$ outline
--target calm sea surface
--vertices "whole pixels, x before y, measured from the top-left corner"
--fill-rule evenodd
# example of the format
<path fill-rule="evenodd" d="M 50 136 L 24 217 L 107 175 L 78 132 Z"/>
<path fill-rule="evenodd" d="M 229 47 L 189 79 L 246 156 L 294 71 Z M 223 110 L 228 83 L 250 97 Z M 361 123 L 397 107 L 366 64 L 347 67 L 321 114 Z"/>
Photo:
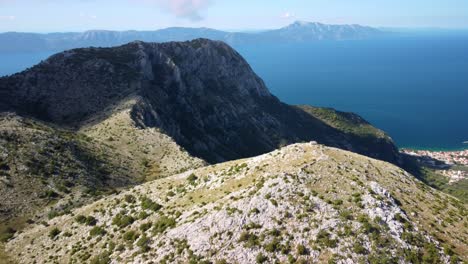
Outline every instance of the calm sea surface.
<path fill-rule="evenodd" d="M 468 140 L 468 35 L 445 35 L 433 36 L 421 35 L 414 37 L 403 37 L 388 39 L 357 41 L 327 42 L 318 42 L 311 44 L 240 47 L 239 51 L 249 62 L 255 71 L 263 78 L 270 90 L 282 100 L 291 104 L 307 104 L 330 107 L 345 111 L 356 112 L 376 126 L 387 132 L 396 142 L 399 147 L 438 149 L 453 149 L 468 148 L 463 142 Z"/>
<path fill-rule="evenodd" d="M 283 101 L 292 104 L 306 104 L 331 107 L 344 111 L 356 112 L 378 127 L 388 132 L 400 147 L 440 149 L 454 149 L 467 148 L 468 144 L 461 143 L 468 140 L 468 34 L 442 34 L 437 35 L 419 35 L 411 37 L 395 37 L 387 39 L 354 41 L 325 41 L 308 44 L 241 46 L 236 48 L 247 60 L 259 76 L 263 78 L 270 90 Z M 31 66 L 48 57 L 52 52 L 38 53 L 0 54 L 0 75 L 11 74 Z"/>

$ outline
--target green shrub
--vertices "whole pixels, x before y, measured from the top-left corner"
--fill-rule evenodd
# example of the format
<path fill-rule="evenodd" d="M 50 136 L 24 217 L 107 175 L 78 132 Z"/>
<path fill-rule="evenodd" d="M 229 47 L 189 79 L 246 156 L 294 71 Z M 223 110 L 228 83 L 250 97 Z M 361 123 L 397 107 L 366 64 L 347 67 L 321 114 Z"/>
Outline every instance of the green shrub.
<path fill-rule="evenodd" d="M 87 224 L 85 225 L 92 226 L 96 225 L 97 221 L 96 218 L 95 218 L 92 216 L 88 216 L 85 222 Z"/>
<path fill-rule="evenodd" d="M 369 222 L 367 218 L 365 219 L 360 219 L 363 221 L 360 221 L 362 225 L 361 224 L 361 229 L 364 234 L 372 234 L 377 235 L 381 232 L 380 231 L 379 227 L 374 225 Z"/>
<path fill-rule="evenodd" d="M 297 255 L 305 255 L 307 254 L 307 250 L 304 245 L 300 244 L 299 243 L 296 247 L 296 251 Z"/>
<path fill-rule="evenodd" d="M 357 242 L 355 244 L 354 242 L 353 249 L 354 253 L 359 254 L 366 254 L 367 250 L 366 249 L 361 243 Z"/>
<path fill-rule="evenodd" d="M 269 259 L 266 256 L 261 253 L 259 253 L 256 257 L 256 263 L 260 263 L 258 264 L 266 262 Z"/>
<path fill-rule="evenodd" d="M 116 251 L 121 252 L 125 250 L 125 246 L 121 244 L 116 247 Z"/>
<path fill-rule="evenodd" d="M 124 196 L 124 198 L 125 202 L 130 203 L 135 203 L 136 199 L 133 195 L 130 195 L 128 194 Z"/>
<path fill-rule="evenodd" d="M 337 243 L 337 240 L 335 239 L 331 239 L 331 235 L 325 230 L 320 230 L 318 234 L 317 233 L 317 237 L 316 241 L 319 245 L 333 248 L 336 247 Z"/>
<path fill-rule="evenodd" d="M 132 224 L 135 220 L 132 216 L 124 215 L 120 213 L 113 218 L 112 223 L 114 225 L 118 226 L 119 228 L 123 228 L 128 226 Z"/>
<path fill-rule="evenodd" d="M 161 216 L 154 224 L 153 228 L 152 230 L 153 234 L 157 234 L 162 233 L 167 229 L 175 226 L 176 224 L 176 223 L 175 219 L 167 217 L 168 216 Z"/>
<path fill-rule="evenodd" d="M 404 249 L 404 254 L 405 260 L 409 263 L 421 263 L 421 260 L 422 256 L 419 252 L 418 250 L 412 249 Z"/>
<path fill-rule="evenodd" d="M 97 221 L 93 216 L 90 216 L 86 217 L 82 215 L 78 215 L 75 219 L 76 222 L 81 224 L 85 224 L 89 226 L 93 226 L 96 225 Z"/>
<path fill-rule="evenodd" d="M 137 242 L 137 246 L 139 246 L 142 252 L 148 252 L 150 249 L 149 245 L 150 241 L 150 239 L 145 235 L 143 235 Z"/>
<path fill-rule="evenodd" d="M 267 233 L 272 236 L 277 237 L 281 235 L 281 231 L 275 228 L 273 229 L 272 229 Z"/>
<path fill-rule="evenodd" d="M 398 263 L 398 259 L 389 252 L 385 250 L 383 251 L 375 251 L 371 254 L 368 257 L 368 262 L 371 264 L 394 264 Z M 421 262 L 417 262 L 415 263 L 419 263 Z"/>
<path fill-rule="evenodd" d="M 0 233 L 0 242 L 6 242 L 12 238 L 13 238 L 15 232 L 16 232 L 13 228 L 9 227 L 8 227 Z"/>
<path fill-rule="evenodd" d="M 250 210 L 249 215 L 252 214 L 256 214 L 260 213 L 259 209 L 255 208 L 254 208 Z"/>
<path fill-rule="evenodd" d="M 133 242 L 140 236 L 140 234 L 134 230 L 130 230 L 125 233 L 124 232 L 123 239 L 125 240 Z"/>
<path fill-rule="evenodd" d="M 343 203 L 343 201 L 339 199 L 337 200 L 332 201 L 332 204 L 336 206 L 342 205 Z"/>
<path fill-rule="evenodd" d="M 140 212 L 137 217 L 138 217 L 138 219 L 142 220 L 147 218 L 149 215 L 146 211 L 140 211 Z"/>
<path fill-rule="evenodd" d="M 80 224 L 84 224 L 85 223 L 87 218 L 86 217 L 82 215 L 79 215 L 75 217 L 75 221 Z"/>
<path fill-rule="evenodd" d="M 450 257 L 450 263 L 452 264 L 456 264 L 460 262 L 459 258 L 457 257 L 459 256 L 453 255 L 451 256 Z"/>
<path fill-rule="evenodd" d="M 60 215 L 60 212 L 56 211 L 57 210 L 53 210 L 48 213 L 48 218 L 49 220 L 54 218 Z"/>
<path fill-rule="evenodd" d="M 194 174 L 193 173 L 186 179 L 190 182 L 189 183 L 193 185 L 198 179 L 198 177 Z"/>
<path fill-rule="evenodd" d="M 59 196 L 59 194 L 52 190 L 48 190 L 46 191 L 45 191 L 43 196 L 41 197 L 52 199 L 58 198 Z"/>
<path fill-rule="evenodd" d="M 455 254 L 451 247 L 450 246 L 445 244 L 443 247 L 444 254 L 451 256 L 453 256 Z"/>
<path fill-rule="evenodd" d="M 352 211 L 346 210 L 342 210 L 340 213 L 340 218 L 343 220 L 353 220 L 353 216 L 351 212 Z"/>
<path fill-rule="evenodd" d="M 238 241 L 240 242 L 244 242 L 248 240 L 250 234 L 248 234 L 250 233 L 245 231 L 241 233 Z"/>
<path fill-rule="evenodd" d="M 110 263 L 111 259 L 110 258 L 110 253 L 107 251 L 104 252 L 98 255 L 91 258 L 90 260 L 90 264 L 106 264 Z"/>
<path fill-rule="evenodd" d="M 151 228 L 152 224 L 151 222 L 149 222 L 141 224 L 139 228 L 140 228 L 140 230 L 144 232 Z"/>
<path fill-rule="evenodd" d="M 424 239 L 422 235 L 418 234 L 414 234 L 410 232 L 403 232 L 401 236 L 402 239 L 413 246 L 422 247 L 424 243 Z"/>
<path fill-rule="evenodd" d="M 249 230 L 254 229 L 258 229 L 262 227 L 263 226 L 257 223 L 251 222 L 245 226 L 245 229 Z"/>
<path fill-rule="evenodd" d="M 437 249 L 434 244 L 429 243 L 425 243 L 424 248 L 424 253 L 422 259 L 424 263 L 433 263 L 435 264 L 440 263 L 440 257 Z"/>
<path fill-rule="evenodd" d="M 280 247 L 280 243 L 277 238 L 274 238 L 273 240 L 265 245 L 265 247 L 264 247 L 267 252 L 276 252 Z"/>
<path fill-rule="evenodd" d="M 153 211 L 157 211 L 161 209 L 162 207 L 163 206 L 153 201 L 149 198 L 145 196 L 144 196 L 140 199 L 141 203 L 141 207 L 144 209 L 152 210 Z"/>
<path fill-rule="evenodd" d="M 49 237 L 52 239 L 56 238 L 61 232 L 57 227 L 54 227 L 49 233 Z"/>
<path fill-rule="evenodd" d="M 99 226 L 95 226 L 90 230 L 89 234 L 92 236 L 101 236 L 105 234 L 106 234 L 105 228 L 104 230 L 103 228 Z"/>
<path fill-rule="evenodd" d="M 270 201 L 274 206 L 278 206 L 278 202 L 274 199 L 270 199 Z"/>
<path fill-rule="evenodd" d="M 260 242 L 258 236 L 254 234 L 252 234 L 246 231 L 245 231 L 243 232 L 242 232 L 239 238 L 239 242 L 244 242 L 247 247 L 252 247 L 260 245 Z"/>
<path fill-rule="evenodd" d="M 403 224 L 407 222 L 400 213 L 396 213 L 398 214 L 395 214 L 395 220 L 396 220 Z"/>

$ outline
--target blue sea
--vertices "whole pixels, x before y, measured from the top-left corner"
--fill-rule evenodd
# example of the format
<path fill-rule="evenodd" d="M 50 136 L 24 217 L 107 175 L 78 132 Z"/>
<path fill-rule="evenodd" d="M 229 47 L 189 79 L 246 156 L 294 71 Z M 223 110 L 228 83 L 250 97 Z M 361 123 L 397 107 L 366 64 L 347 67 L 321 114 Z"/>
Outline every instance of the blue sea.
<path fill-rule="evenodd" d="M 468 34 L 464 33 L 416 34 L 373 40 L 339 41 L 322 41 L 306 44 L 285 44 L 246 46 L 235 47 L 247 60 L 273 93 L 282 100 L 291 104 L 308 104 L 335 108 L 339 110 L 358 113 L 374 125 L 387 132 L 400 147 L 406 147 L 424 149 L 460 149 L 468 147 L 463 141 L 468 141 Z M 48 57 L 51 53 L 0 54 L 0 75 L 10 74 L 31 66 Z"/>
<path fill-rule="evenodd" d="M 247 60 L 258 75 L 262 77 L 271 91 L 282 100 L 291 104 L 308 104 L 335 108 L 339 110 L 358 113 L 374 125 L 387 132 L 394 140 L 399 147 L 423 149 L 459 149 L 468 148 L 463 142 L 468 140 L 468 34 L 417 34 L 410 36 L 403 36 L 374 40 L 344 41 L 324 41 L 306 44 L 239 47 L 239 51 Z"/>

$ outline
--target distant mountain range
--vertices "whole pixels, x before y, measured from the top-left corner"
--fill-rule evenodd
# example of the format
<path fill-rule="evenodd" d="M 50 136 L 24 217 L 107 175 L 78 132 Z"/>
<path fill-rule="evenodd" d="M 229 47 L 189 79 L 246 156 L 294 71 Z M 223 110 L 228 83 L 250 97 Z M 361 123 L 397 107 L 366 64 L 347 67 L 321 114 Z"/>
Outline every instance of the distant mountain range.
<path fill-rule="evenodd" d="M 322 40 L 335 40 L 366 39 L 380 36 L 385 33 L 377 29 L 370 27 L 358 25 L 331 25 L 313 22 L 306 22 L 298 21 L 283 28 L 253 33 L 231 32 L 222 31 L 208 28 L 189 28 L 175 27 L 152 31 L 118 31 L 96 30 L 82 32 L 41 34 L 35 33 L 31 33 L 9 32 L 0 34 L 0 52 L 48 51 L 60 51 L 73 48 L 86 47 L 92 46 L 97 47 L 106 47 L 120 45 L 137 40 L 151 42 L 184 41 L 199 38 L 204 38 L 223 41 L 231 45 L 236 45 L 266 43 L 287 43 L 304 42 Z"/>

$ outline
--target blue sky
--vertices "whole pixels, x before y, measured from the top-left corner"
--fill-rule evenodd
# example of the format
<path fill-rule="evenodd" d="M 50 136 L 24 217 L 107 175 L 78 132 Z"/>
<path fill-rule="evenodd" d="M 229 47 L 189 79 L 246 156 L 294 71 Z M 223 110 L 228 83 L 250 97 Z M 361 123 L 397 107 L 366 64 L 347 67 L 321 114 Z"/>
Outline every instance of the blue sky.
<path fill-rule="evenodd" d="M 0 0 L 0 32 L 11 31 L 45 32 L 66 31 L 80 31 L 92 29 L 126 30 L 130 29 L 143 30 L 151 30 L 173 26 L 206 27 L 233 30 L 250 30 L 282 27 L 296 20 L 341 24 L 353 23 L 381 27 L 427 27 L 450 28 L 468 28 L 468 0 Z"/>

